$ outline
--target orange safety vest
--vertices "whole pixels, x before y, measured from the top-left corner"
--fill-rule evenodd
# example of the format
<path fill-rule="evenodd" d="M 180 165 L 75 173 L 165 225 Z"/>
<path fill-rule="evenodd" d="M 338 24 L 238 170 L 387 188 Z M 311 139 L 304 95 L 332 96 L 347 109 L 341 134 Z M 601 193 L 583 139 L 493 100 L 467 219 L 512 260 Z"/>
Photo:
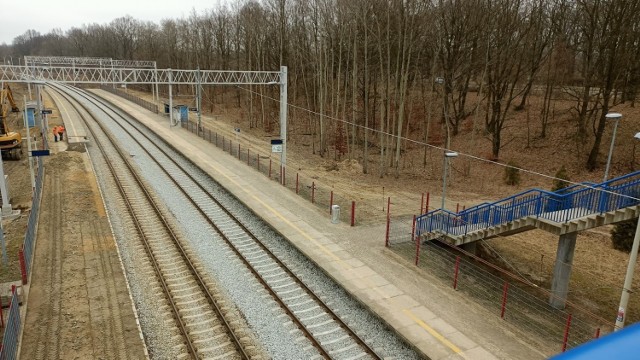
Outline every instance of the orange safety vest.
<path fill-rule="evenodd" d="M 54 135 L 57 135 L 58 133 L 58 128 L 56 125 L 52 130 Z"/>
<path fill-rule="evenodd" d="M 64 133 L 65 131 L 65 130 L 64 126 L 59 126 L 58 128 L 58 132 L 60 133 Z"/>

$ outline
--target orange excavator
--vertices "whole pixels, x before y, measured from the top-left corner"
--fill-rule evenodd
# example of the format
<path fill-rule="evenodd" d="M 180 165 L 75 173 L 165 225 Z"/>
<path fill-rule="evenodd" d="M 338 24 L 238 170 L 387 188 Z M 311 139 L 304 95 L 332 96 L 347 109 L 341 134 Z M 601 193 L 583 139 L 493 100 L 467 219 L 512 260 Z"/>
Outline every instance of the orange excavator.
<path fill-rule="evenodd" d="M 14 100 L 11 90 L 8 84 L 5 84 L 2 88 L 0 92 L 0 149 L 3 159 L 12 159 L 19 160 L 22 156 L 22 138 L 20 133 L 11 131 L 8 125 L 8 117 L 10 112 L 15 113 L 20 111 Z"/>

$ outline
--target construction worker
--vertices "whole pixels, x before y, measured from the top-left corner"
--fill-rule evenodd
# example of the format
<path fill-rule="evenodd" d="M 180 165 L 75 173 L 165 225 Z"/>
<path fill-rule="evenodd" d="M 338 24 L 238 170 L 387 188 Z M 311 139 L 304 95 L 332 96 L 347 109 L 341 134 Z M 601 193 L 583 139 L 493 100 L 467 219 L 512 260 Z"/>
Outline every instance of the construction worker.
<path fill-rule="evenodd" d="M 56 126 L 54 126 L 52 130 L 53 131 L 54 141 L 57 142 L 58 142 L 58 127 Z"/>
<path fill-rule="evenodd" d="M 59 138 L 61 142 L 64 138 L 64 135 L 65 129 L 63 125 L 59 126 L 58 128 Z"/>

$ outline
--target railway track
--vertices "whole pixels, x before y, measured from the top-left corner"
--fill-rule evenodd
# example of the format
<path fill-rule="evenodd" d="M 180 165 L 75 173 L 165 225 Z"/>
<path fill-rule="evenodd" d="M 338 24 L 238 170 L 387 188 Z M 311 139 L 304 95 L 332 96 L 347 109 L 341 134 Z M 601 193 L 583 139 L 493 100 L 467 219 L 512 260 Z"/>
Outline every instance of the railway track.
<path fill-rule="evenodd" d="M 106 161 L 121 194 L 145 249 L 157 279 L 167 300 L 169 309 L 184 340 L 177 352 L 180 358 L 209 359 L 250 359 L 247 349 L 253 346 L 242 341 L 235 328 L 227 321 L 225 305 L 219 303 L 219 297 L 210 290 L 210 286 L 200 274 L 162 212 L 148 189 L 125 153 L 116 146 L 117 142 L 113 137 L 100 123 L 89 121 L 82 113 L 78 111 Z M 79 110 L 77 105 L 64 92 L 58 91 L 64 96 Z"/>
<path fill-rule="evenodd" d="M 108 116 L 125 131 L 156 164 L 202 216 L 208 224 L 255 277 L 278 305 L 288 316 L 302 334 L 316 350 L 318 357 L 329 359 L 376 359 L 380 358 L 355 331 L 324 302 L 275 254 L 236 217 L 217 200 L 215 196 L 187 171 L 183 165 L 178 162 L 162 148 L 168 145 L 159 146 L 146 134 L 141 125 L 134 123 L 127 117 L 112 110 Z M 105 106 L 104 100 L 83 94 L 86 98 L 97 106 Z"/>

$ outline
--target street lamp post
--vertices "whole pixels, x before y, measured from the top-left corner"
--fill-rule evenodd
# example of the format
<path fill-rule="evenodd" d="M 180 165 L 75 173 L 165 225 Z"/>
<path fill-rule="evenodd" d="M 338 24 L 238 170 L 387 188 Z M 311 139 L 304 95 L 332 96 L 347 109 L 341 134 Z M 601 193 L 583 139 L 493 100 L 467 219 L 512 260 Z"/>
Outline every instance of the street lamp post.
<path fill-rule="evenodd" d="M 444 154 L 443 167 L 443 185 L 442 200 L 441 209 L 445 209 L 446 187 L 447 174 L 448 166 L 448 159 L 450 158 L 454 158 L 458 156 L 458 153 L 456 152 L 445 150 Z"/>
<path fill-rule="evenodd" d="M 623 116 L 619 113 L 609 113 L 604 116 L 608 120 L 615 120 L 615 123 L 612 138 L 606 166 L 603 182 L 607 181 L 612 154 L 613 151 L 616 134 L 617 129 L 619 121 L 622 117 Z"/>
<path fill-rule="evenodd" d="M 629 298 L 631 291 L 633 276 L 635 269 L 636 261 L 637 263 L 638 250 L 640 246 L 640 220 L 637 219 L 637 224 L 628 264 L 619 307 L 616 319 L 614 330 L 615 331 L 622 329 L 624 325 L 626 314 L 625 314 Z M 633 137 L 640 140 L 640 132 Z"/>

